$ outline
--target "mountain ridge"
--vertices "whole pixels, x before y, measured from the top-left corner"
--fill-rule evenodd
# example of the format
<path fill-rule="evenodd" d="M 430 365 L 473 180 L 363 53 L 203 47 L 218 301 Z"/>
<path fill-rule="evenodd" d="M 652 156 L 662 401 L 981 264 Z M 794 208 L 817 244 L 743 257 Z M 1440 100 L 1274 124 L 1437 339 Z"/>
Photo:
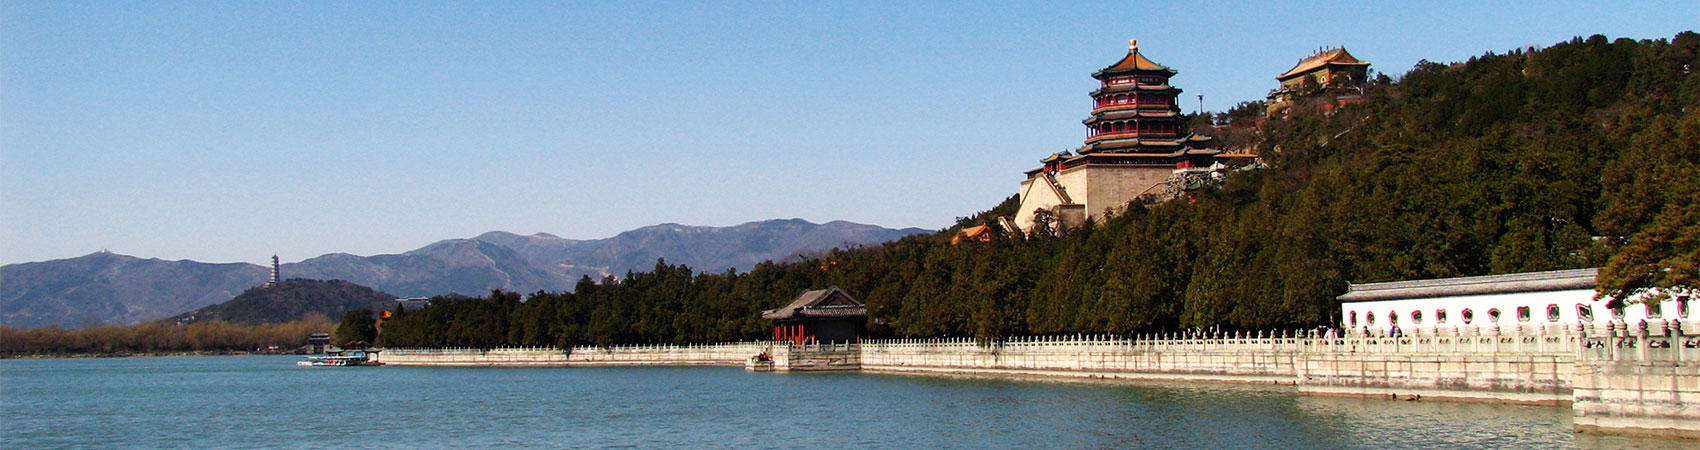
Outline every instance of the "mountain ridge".
<path fill-rule="evenodd" d="M 647 270 L 659 258 L 706 272 L 746 271 L 763 260 L 780 260 L 797 254 L 842 246 L 880 243 L 931 231 L 917 228 L 893 229 L 838 220 L 818 225 L 801 219 L 775 219 L 722 227 L 696 226 L 668 223 L 637 228 L 603 239 L 577 240 L 542 232 L 525 235 L 493 230 L 471 238 L 443 239 L 406 252 L 365 256 L 335 252 L 280 265 L 285 279 L 343 280 L 403 298 L 458 293 L 477 297 L 495 289 L 525 292 L 570 290 L 581 277 L 623 276 L 626 272 Z M 170 317 L 226 301 L 268 280 L 269 268 L 249 263 L 217 263 L 137 257 L 101 251 L 80 257 L 0 266 L 0 324 L 15 327 L 55 326 L 69 328 L 140 323 Z"/>

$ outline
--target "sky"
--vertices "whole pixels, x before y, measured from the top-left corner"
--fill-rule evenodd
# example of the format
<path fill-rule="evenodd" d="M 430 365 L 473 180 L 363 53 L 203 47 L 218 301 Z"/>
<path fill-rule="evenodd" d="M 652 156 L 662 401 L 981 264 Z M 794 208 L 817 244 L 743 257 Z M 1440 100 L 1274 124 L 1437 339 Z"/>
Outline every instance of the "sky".
<path fill-rule="evenodd" d="M 502 231 L 590 240 L 657 223 L 722 226 L 769 219 L 843 220 L 892 227 L 942 228 L 1015 194 L 1023 173 L 1048 154 L 1081 146 L 1096 72 L 1123 57 L 1132 38 L 1148 58 L 1177 70 L 1184 111 L 1219 110 L 1262 97 L 1277 84 L 1273 78 L 1322 47 L 1344 46 L 1374 70 L 1397 78 L 1422 59 L 1443 63 L 1591 35 L 1663 40 L 1700 25 L 1700 1 L 1184 2 L 81 2 L 0 0 L 0 264 L 70 258 L 103 250 L 149 258 L 266 263 L 273 254 L 292 262 L 334 252 L 367 255 L 404 252 L 440 240 Z"/>

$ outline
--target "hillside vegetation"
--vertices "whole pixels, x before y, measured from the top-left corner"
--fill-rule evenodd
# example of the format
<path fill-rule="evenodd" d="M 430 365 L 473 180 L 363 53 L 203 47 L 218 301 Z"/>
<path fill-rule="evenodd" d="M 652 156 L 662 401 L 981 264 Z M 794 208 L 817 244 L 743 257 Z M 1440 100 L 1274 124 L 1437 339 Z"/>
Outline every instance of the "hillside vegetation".
<path fill-rule="evenodd" d="M 1256 329 L 1329 324 L 1348 282 L 1369 282 L 1601 266 L 1605 290 L 1622 294 L 1657 287 L 1696 287 L 1700 211 L 1700 35 L 1689 32 L 1668 40 L 1581 38 L 1542 49 L 1489 53 L 1458 64 L 1421 63 L 1395 81 L 1384 76 L 1363 87 L 1366 102 L 1323 113 L 1301 107 L 1291 116 L 1225 130 L 1261 152 L 1265 168 L 1241 171 L 1184 201 L 1133 205 L 1126 213 L 1062 237 L 1016 238 L 949 246 L 949 230 L 879 246 L 843 249 L 793 264 L 760 263 L 748 273 L 694 274 L 689 268 L 658 263 L 651 272 L 629 274 L 623 283 L 599 285 L 583 278 L 574 293 L 539 293 L 526 300 L 500 291 L 487 298 L 441 302 L 391 321 L 380 338 L 386 345 L 417 346 L 729 341 L 767 336 L 758 311 L 781 305 L 805 289 L 838 286 L 868 303 L 875 334 L 907 336 L 976 336 L 984 340 L 1024 334 L 1126 333 L 1208 327 Z M 1014 199 L 961 222 L 958 227 L 1014 214 Z"/>
<path fill-rule="evenodd" d="M 293 351 L 304 345 L 308 335 L 315 332 L 329 332 L 337 326 L 323 315 L 310 314 L 300 319 L 283 323 L 260 325 L 238 325 L 220 321 L 208 321 L 182 325 L 162 321 L 128 326 L 106 326 L 69 330 L 52 327 L 25 329 L 0 326 L 0 358 L 26 356 L 104 355 L 109 356 L 194 352 L 199 353 L 245 353 L 250 352 L 273 353 Z"/>
<path fill-rule="evenodd" d="M 394 302 L 394 296 L 343 280 L 323 280 L 291 279 L 251 288 L 228 301 L 183 314 L 169 320 L 178 323 L 221 321 L 242 325 L 274 324 L 297 320 L 310 314 L 328 317 L 341 317 L 349 310 L 379 310 L 391 308 Z"/>

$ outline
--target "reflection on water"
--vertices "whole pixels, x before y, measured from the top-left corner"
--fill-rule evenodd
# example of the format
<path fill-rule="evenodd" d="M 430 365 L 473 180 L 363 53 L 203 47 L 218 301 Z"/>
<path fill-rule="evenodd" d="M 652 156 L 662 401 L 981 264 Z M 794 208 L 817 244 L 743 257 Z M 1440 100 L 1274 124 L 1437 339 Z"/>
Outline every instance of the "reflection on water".
<path fill-rule="evenodd" d="M 734 368 L 305 368 L 284 356 L 0 361 L 0 448 L 87 446 L 200 447 L 648 447 L 1199 448 L 1685 448 L 1694 442 L 1573 435 L 1568 408 L 1391 401 L 1299 396 L 1290 387 L 1068 380 L 901 376 L 851 373 L 753 374 Z"/>

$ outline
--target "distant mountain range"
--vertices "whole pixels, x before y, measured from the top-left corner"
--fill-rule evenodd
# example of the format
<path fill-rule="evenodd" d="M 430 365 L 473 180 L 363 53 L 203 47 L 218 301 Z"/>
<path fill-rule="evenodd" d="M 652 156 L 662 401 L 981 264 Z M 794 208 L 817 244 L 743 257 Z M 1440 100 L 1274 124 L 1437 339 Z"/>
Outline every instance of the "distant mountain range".
<path fill-rule="evenodd" d="M 406 253 L 367 256 L 334 253 L 280 266 L 283 278 L 344 280 L 400 297 L 428 296 L 455 293 L 478 296 L 496 288 L 522 292 L 569 290 L 580 277 L 622 276 L 628 271 L 648 271 L 659 257 L 701 271 L 750 270 L 756 263 L 849 245 L 880 243 L 931 231 L 917 228 L 893 229 L 841 221 L 818 224 L 798 219 L 753 222 L 730 227 L 687 226 L 670 223 L 634 229 L 603 240 L 571 240 L 544 233 L 523 236 L 504 232 L 489 232 L 470 239 L 443 240 Z M 245 263 L 214 264 L 191 261 L 167 261 L 100 252 L 76 258 L 0 266 L 0 325 L 29 328 L 53 325 L 66 328 L 135 323 L 166 318 L 225 301 L 266 281 L 269 268 Z"/>

